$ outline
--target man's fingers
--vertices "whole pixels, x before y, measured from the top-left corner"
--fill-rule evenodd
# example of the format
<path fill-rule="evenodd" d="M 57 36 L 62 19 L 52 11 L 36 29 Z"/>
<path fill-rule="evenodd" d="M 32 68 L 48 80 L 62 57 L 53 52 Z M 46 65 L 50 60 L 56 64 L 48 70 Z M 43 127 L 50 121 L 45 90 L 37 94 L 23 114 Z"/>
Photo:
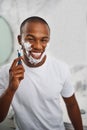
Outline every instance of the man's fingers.
<path fill-rule="evenodd" d="M 24 79 L 24 75 L 22 74 L 18 74 L 20 75 L 16 75 L 16 78 L 20 80 Z"/>
<path fill-rule="evenodd" d="M 14 68 L 17 64 L 19 60 L 23 60 L 23 58 L 21 57 L 19 57 L 15 59 L 12 64 L 9 71 L 11 71 L 13 68 L 14 70 Z"/>

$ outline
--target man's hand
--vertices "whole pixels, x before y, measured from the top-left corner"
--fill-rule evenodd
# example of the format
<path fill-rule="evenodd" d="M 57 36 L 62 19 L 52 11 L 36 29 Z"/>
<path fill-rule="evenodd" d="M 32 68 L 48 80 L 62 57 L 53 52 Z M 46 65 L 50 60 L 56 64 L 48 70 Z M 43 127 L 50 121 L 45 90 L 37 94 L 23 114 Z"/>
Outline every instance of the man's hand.
<path fill-rule="evenodd" d="M 12 91 L 16 91 L 16 90 L 18 87 L 22 79 L 23 81 L 24 78 L 24 73 L 25 71 L 23 65 L 21 64 L 18 65 L 18 61 L 21 59 L 22 61 L 22 57 L 18 58 L 16 58 L 13 62 L 9 70 L 9 87 L 10 87 Z"/>
<path fill-rule="evenodd" d="M 23 65 L 22 64 L 18 65 L 18 61 L 23 59 L 21 58 L 23 57 L 18 57 L 20 58 L 15 59 L 12 64 L 9 71 L 9 84 L 6 90 L 0 97 L 0 122 L 1 122 L 6 118 L 10 105 L 16 90 L 18 89 L 16 88 L 18 88 L 21 81 L 22 79 L 23 81 L 24 75 L 24 70 L 25 72 Z"/>

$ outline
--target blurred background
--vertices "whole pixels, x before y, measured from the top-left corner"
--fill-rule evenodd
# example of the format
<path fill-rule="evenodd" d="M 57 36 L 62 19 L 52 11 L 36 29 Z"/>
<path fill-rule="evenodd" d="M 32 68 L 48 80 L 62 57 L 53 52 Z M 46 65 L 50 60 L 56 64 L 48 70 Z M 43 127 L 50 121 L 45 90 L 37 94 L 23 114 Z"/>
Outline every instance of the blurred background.
<path fill-rule="evenodd" d="M 70 67 L 72 75 L 72 81 L 74 86 L 76 90 L 76 97 L 77 97 L 80 108 L 84 126 L 87 126 L 87 74 L 87 0 L 0 0 L 0 66 L 4 65 L 12 60 L 17 57 L 17 49 L 19 48 L 17 40 L 17 35 L 19 34 L 19 30 L 21 22 L 28 17 L 33 16 L 39 16 L 45 19 L 48 23 L 51 29 L 51 35 L 50 46 L 48 51 L 49 55 L 51 55 L 68 63 Z M 68 123 L 70 122 L 66 114 L 65 113 L 64 120 L 64 121 Z M 7 125 L 4 122 L 4 126 L 6 125 L 6 130 L 7 130 L 7 126 L 8 126 L 12 125 L 11 127 L 14 128 L 12 123 L 10 121 L 10 125 Z M 3 123 L 1 124 L 0 125 L 0 130 L 2 130 Z M 8 123 L 9 124 L 9 120 L 6 120 Z M 13 118 L 10 116 L 9 114 L 10 118 Z M 86 127 L 83 128 L 86 129 Z M 65 112 L 65 107 L 64 110 Z M 5 130 L 5 126 L 4 129 Z"/>

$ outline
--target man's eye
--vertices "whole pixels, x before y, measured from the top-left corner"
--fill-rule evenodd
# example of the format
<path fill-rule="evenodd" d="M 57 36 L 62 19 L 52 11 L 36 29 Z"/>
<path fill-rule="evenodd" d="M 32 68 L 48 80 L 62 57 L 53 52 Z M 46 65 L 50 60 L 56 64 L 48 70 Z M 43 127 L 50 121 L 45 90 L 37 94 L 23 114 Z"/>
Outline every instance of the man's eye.
<path fill-rule="evenodd" d="M 44 39 L 40 40 L 43 42 L 48 42 L 48 40 Z"/>
<path fill-rule="evenodd" d="M 29 38 L 28 40 L 33 41 L 34 39 Z"/>

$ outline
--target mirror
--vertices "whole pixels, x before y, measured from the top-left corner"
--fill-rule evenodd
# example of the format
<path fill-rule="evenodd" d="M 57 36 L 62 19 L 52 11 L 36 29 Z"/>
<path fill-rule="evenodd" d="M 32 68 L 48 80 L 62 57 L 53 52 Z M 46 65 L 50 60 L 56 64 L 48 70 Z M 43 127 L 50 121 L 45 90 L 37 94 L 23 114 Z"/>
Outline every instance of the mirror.
<path fill-rule="evenodd" d="M 1 16 L 0 17 L 0 65 L 2 65 L 6 63 L 8 61 L 12 54 L 13 50 L 13 35 L 10 27 L 7 21 Z"/>

